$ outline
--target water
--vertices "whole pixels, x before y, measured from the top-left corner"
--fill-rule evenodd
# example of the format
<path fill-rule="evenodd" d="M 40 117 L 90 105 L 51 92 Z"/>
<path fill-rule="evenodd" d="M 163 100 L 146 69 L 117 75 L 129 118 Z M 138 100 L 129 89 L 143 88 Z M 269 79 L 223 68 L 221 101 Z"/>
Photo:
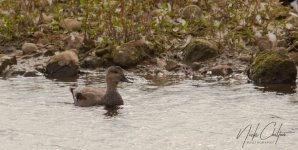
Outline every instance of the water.
<path fill-rule="evenodd" d="M 244 129 L 247 125 L 252 124 L 254 129 L 259 122 L 258 134 L 268 123 L 269 126 L 264 133 L 270 133 L 274 130 L 272 122 L 276 122 L 276 132 L 282 122 L 282 131 L 287 132 L 285 136 L 280 136 L 277 143 L 257 144 L 245 144 L 243 149 L 272 150 L 286 149 L 291 150 L 296 150 L 298 146 L 298 99 L 295 86 L 271 89 L 267 86 L 261 87 L 248 83 L 235 81 L 223 83 L 194 80 L 160 80 L 150 81 L 138 76 L 131 76 L 135 79 L 133 84 L 121 84 L 119 90 L 126 104 L 117 110 L 107 110 L 102 107 L 93 107 L 85 108 L 72 106 L 72 98 L 68 88 L 74 84 L 93 86 L 105 86 L 102 74 L 91 74 L 82 76 L 78 80 L 64 82 L 55 80 L 48 80 L 43 77 L 27 78 L 20 77 L 7 80 L 0 80 L 0 150 L 15 150 L 19 149 L 26 150 L 36 149 L 87 150 L 109 149 L 124 150 L 130 149 L 135 150 L 183 150 L 193 150 L 197 149 L 208 150 L 230 150 L 241 149 L 246 133 L 242 134 L 237 140 L 236 137 L 240 129 Z M 277 141 L 275 137 L 270 137 L 267 142 Z M 254 139 L 259 142 L 259 136 Z"/>

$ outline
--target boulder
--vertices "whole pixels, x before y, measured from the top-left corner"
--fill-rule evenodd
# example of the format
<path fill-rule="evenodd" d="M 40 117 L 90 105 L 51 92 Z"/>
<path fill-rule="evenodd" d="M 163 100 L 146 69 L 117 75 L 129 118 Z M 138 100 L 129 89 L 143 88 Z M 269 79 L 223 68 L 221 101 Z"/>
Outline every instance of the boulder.
<path fill-rule="evenodd" d="M 22 50 L 24 55 L 31 54 L 37 52 L 38 48 L 36 44 L 32 43 L 24 43 L 22 46 Z"/>
<path fill-rule="evenodd" d="M 271 84 L 280 83 L 292 83 L 296 81 L 297 71 L 296 67 L 293 61 L 291 61 L 284 51 L 264 51 L 258 53 L 250 67 L 249 66 L 248 75 L 249 79 L 257 83 L 273 83 Z"/>
<path fill-rule="evenodd" d="M 17 60 L 15 56 L 11 57 L 9 56 L 2 56 L 0 59 L 0 75 L 3 73 L 6 68 L 10 66 L 15 65 L 17 64 Z"/>
<path fill-rule="evenodd" d="M 73 49 L 71 49 L 63 52 L 51 57 L 46 65 L 45 71 L 45 75 L 48 77 L 59 78 L 67 77 L 71 77 L 76 76 L 79 72 L 79 59 L 77 54 L 77 50 Z"/>
<path fill-rule="evenodd" d="M 197 62 L 204 61 L 217 56 L 220 54 L 218 46 L 215 42 L 202 39 L 194 39 L 196 40 L 192 40 L 184 49 L 184 61 L 189 64 L 190 64 L 193 62 Z"/>
<path fill-rule="evenodd" d="M 145 55 L 149 48 L 144 39 L 140 39 L 142 40 L 131 41 L 120 46 L 113 50 L 112 54 L 112 58 L 113 62 L 122 67 L 128 67 L 133 66 L 139 63 L 144 59 Z"/>
<path fill-rule="evenodd" d="M 78 21 L 75 19 L 70 19 L 69 18 L 61 20 L 59 24 L 61 28 L 65 29 L 63 30 L 72 31 L 77 31 L 81 30 L 82 23 Z"/>

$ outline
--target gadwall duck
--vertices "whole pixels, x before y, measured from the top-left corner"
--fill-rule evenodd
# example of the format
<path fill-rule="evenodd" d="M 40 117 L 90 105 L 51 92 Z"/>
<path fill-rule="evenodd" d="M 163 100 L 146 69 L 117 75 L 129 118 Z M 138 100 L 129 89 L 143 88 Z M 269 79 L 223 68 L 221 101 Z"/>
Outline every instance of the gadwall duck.
<path fill-rule="evenodd" d="M 119 82 L 127 82 L 132 83 L 125 76 L 121 67 L 117 66 L 113 66 L 108 68 L 107 72 L 106 77 L 107 88 L 98 88 L 84 87 L 80 87 L 74 88 L 76 87 L 71 87 L 70 90 L 73 96 L 74 101 L 74 105 L 84 107 L 99 105 L 112 106 L 123 105 L 123 100 L 121 96 L 117 90 L 117 86 Z"/>

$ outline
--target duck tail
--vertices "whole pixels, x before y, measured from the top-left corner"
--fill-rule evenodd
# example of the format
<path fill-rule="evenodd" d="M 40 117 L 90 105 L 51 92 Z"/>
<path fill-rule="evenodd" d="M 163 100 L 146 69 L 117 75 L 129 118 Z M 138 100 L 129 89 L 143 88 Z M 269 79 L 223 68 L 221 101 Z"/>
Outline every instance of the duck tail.
<path fill-rule="evenodd" d="M 70 87 L 70 91 L 72 94 L 74 100 L 77 100 L 75 95 L 74 92 L 75 87 Z"/>
<path fill-rule="evenodd" d="M 70 91 L 73 95 L 73 89 L 74 91 L 75 87 L 70 87 Z"/>

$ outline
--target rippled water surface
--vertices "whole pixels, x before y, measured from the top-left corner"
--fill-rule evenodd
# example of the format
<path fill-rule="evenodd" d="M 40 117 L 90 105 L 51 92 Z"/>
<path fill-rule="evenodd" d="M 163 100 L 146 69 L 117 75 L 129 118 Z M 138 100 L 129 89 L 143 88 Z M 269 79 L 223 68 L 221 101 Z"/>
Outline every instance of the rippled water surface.
<path fill-rule="evenodd" d="M 266 137 L 276 128 L 276 132 L 281 127 L 282 132 L 287 132 L 285 136 L 280 136 L 275 145 L 276 137 L 271 137 L 264 141 L 272 143 L 259 143 L 245 144 L 243 149 L 276 150 L 296 150 L 298 146 L 298 99 L 295 87 L 281 86 L 270 88 L 266 86 L 262 87 L 243 82 L 221 83 L 196 80 L 163 80 L 149 81 L 141 77 L 133 76 L 134 84 L 121 84 L 119 90 L 126 104 L 117 110 L 107 110 L 102 107 L 95 107 L 83 108 L 73 106 L 69 87 L 75 84 L 93 86 L 105 86 L 102 74 L 89 74 L 72 81 L 66 81 L 48 80 L 43 77 L 29 78 L 20 77 L 7 80 L 0 80 L 0 150 L 6 150 L 26 149 L 73 150 L 89 149 L 126 150 L 130 149 L 137 150 L 198 150 L 230 150 L 241 149 L 249 127 L 236 139 L 240 130 L 252 123 L 252 133 L 260 122 L 257 132 L 259 135 L 266 125 L 268 125 L 262 136 Z M 260 141 L 260 137 L 255 137 L 254 141 Z M 276 127 L 269 123 L 276 122 Z M 247 141 L 252 141 L 249 136 Z"/>

